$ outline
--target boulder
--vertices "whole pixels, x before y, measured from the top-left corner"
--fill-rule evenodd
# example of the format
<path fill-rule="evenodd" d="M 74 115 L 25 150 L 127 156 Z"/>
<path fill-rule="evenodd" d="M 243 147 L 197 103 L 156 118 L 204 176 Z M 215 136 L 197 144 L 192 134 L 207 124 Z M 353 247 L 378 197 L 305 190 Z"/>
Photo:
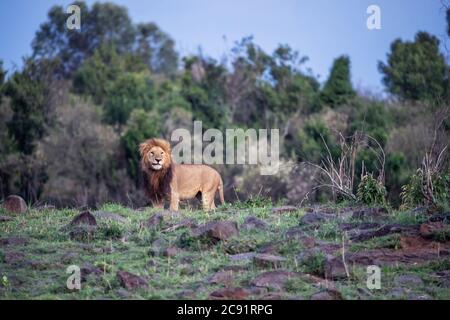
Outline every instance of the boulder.
<path fill-rule="evenodd" d="M 204 237 L 208 239 L 212 242 L 215 243 L 219 241 L 223 241 L 235 236 L 239 236 L 239 232 L 238 230 L 237 223 L 233 221 L 211 221 L 204 225 L 197 228 L 193 230 L 194 235 L 200 237 Z"/>
<path fill-rule="evenodd" d="M 255 265 L 256 265 L 263 268 L 280 268 L 282 265 L 286 260 L 286 259 L 280 256 L 279 256 L 268 254 L 261 253 L 254 256 L 254 261 Z"/>
<path fill-rule="evenodd" d="M 246 299 L 249 295 L 250 293 L 246 290 L 242 288 L 239 287 L 235 288 L 225 288 L 219 289 L 209 294 L 210 299 L 219 300 L 239 300 Z"/>
<path fill-rule="evenodd" d="M 15 195 L 9 195 L 5 200 L 3 204 L 3 208 L 9 213 L 22 214 L 28 211 L 28 207 L 24 199 L 19 196 Z"/>
<path fill-rule="evenodd" d="M 123 287 L 128 290 L 134 290 L 142 288 L 146 288 L 148 287 L 148 283 L 147 282 L 144 278 L 126 271 L 117 271 L 116 275 L 122 287 Z"/>
<path fill-rule="evenodd" d="M 265 272 L 259 275 L 251 281 L 250 285 L 257 287 L 262 287 L 271 288 L 277 290 L 282 290 L 287 282 L 291 279 L 300 276 L 296 273 L 284 270 L 277 270 L 275 271 L 271 271 Z"/>
<path fill-rule="evenodd" d="M 250 230 L 256 229 L 260 229 L 262 230 L 267 229 L 268 226 L 267 223 L 262 220 L 258 218 L 253 216 L 250 216 L 246 218 L 244 222 L 241 226 L 241 229 Z"/>

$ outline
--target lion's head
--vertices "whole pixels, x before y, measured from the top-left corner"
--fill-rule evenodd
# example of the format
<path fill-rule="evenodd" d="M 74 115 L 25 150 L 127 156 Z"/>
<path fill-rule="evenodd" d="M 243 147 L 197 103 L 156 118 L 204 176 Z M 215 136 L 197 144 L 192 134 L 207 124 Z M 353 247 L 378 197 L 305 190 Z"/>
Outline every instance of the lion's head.
<path fill-rule="evenodd" d="M 140 144 L 141 163 L 144 170 L 152 170 L 154 171 L 167 170 L 172 164 L 170 143 L 164 139 L 151 138 Z"/>
<path fill-rule="evenodd" d="M 141 166 L 146 178 L 146 184 L 147 193 L 150 199 L 150 200 L 158 202 L 170 193 L 170 185 L 173 175 L 170 143 L 164 139 L 151 138 L 140 144 L 139 148 L 141 159 Z"/>

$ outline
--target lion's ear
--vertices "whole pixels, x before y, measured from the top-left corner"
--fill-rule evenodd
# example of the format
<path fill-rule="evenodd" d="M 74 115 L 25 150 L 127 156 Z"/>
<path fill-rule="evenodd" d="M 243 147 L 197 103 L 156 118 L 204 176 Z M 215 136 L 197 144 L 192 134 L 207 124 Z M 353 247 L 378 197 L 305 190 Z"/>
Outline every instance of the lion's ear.
<path fill-rule="evenodd" d="M 160 143 L 163 149 L 166 150 L 167 153 L 171 154 L 171 147 L 169 142 L 165 140 L 161 140 Z"/>

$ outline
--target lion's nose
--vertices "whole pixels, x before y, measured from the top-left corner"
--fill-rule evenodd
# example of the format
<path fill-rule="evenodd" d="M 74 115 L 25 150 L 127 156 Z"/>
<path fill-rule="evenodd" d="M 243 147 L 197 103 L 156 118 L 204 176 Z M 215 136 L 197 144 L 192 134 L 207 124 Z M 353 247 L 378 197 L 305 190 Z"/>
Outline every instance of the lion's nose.
<path fill-rule="evenodd" d="M 159 162 L 163 159 L 154 159 L 158 162 Z"/>

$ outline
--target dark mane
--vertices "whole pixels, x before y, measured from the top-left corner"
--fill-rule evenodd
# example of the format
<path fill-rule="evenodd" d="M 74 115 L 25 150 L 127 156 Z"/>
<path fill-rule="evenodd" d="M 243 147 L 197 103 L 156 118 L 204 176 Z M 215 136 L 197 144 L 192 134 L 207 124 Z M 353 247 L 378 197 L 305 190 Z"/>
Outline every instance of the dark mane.
<path fill-rule="evenodd" d="M 144 183 L 146 187 L 146 192 L 152 203 L 160 202 L 164 199 L 170 196 L 170 185 L 172 181 L 173 177 L 173 168 L 171 164 L 169 167 L 164 169 L 160 171 L 150 171 L 143 167 Z"/>

